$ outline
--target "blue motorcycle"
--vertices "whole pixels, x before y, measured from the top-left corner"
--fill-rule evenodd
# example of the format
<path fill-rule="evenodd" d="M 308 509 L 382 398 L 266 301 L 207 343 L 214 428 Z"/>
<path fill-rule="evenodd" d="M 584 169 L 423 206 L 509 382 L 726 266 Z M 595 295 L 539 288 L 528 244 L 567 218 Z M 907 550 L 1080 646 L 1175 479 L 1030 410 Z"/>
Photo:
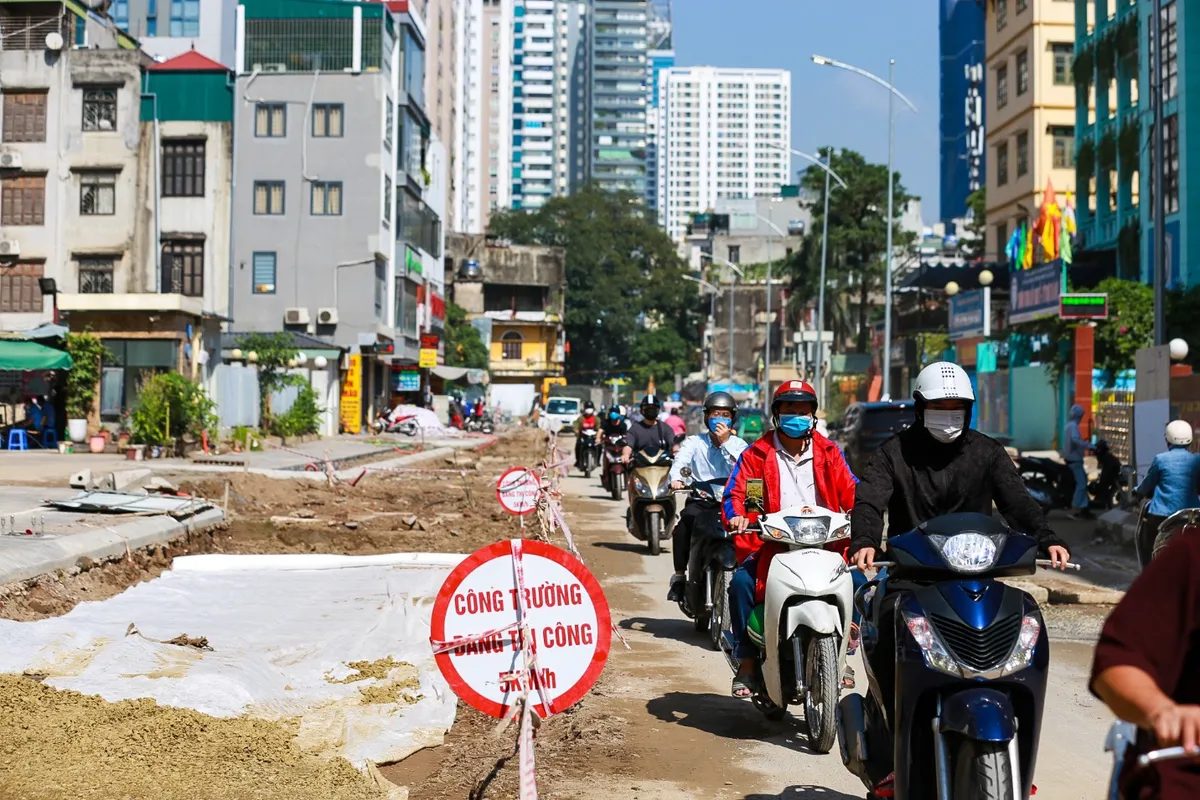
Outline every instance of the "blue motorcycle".
<path fill-rule="evenodd" d="M 983 514 L 955 514 L 932 519 L 911 532 L 887 540 L 888 562 L 875 562 L 888 571 L 859 589 L 855 602 L 862 616 L 862 640 L 870 688 L 866 696 L 844 696 L 838 707 L 838 734 L 844 764 L 872 791 L 869 798 L 893 797 L 899 800 L 1024 800 L 1030 796 L 1042 718 L 1050 652 L 1046 629 L 1038 605 L 1029 594 L 1000 582 L 996 578 L 1034 574 L 1039 563 L 1035 539 L 1012 531 L 998 519 Z M 894 687 L 894 707 L 885 715 L 884 681 Z M 874 788 L 894 771 L 894 787 L 875 795 Z"/>

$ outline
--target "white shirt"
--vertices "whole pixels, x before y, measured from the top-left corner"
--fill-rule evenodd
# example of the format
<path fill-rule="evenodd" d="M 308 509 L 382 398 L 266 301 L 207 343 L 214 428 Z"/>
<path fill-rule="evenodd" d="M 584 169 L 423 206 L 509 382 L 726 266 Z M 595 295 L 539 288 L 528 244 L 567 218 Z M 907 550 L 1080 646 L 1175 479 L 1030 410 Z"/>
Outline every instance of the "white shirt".
<path fill-rule="evenodd" d="M 716 446 L 709 434 L 688 436 L 681 445 L 669 474 L 669 479 L 673 482 L 682 479 L 682 471 L 684 467 L 691 468 L 693 480 L 704 482 L 728 478 L 741 455 L 748 448 L 747 442 L 731 434 L 723 445 Z"/>
<path fill-rule="evenodd" d="M 795 506 L 816 506 L 817 502 L 813 464 L 813 450 L 812 445 L 796 460 L 784 449 L 777 434 L 773 437 L 780 479 L 780 488 L 779 509 L 785 509 Z"/>

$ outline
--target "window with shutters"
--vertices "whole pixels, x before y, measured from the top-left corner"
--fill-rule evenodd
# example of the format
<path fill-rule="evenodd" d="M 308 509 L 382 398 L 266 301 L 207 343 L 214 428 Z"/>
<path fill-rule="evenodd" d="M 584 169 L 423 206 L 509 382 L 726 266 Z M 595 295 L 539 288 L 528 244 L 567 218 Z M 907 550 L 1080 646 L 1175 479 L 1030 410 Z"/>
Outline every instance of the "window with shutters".
<path fill-rule="evenodd" d="M 255 107 L 255 136 L 262 138 L 276 138 L 286 136 L 286 106 L 281 103 L 258 103 Z"/>
<path fill-rule="evenodd" d="M 38 282 L 44 275 L 44 261 L 18 261 L 12 264 L 0 264 L 0 312 L 13 313 L 40 313 L 43 309 L 43 297 Z"/>
<path fill-rule="evenodd" d="M 0 177 L 0 225 L 10 226 L 44 226 L 45 175 L 23 175 L 19 174 L 11 177 Z"/>
<path fill-rule="evenodd" d="M 252 268 L 253 294 L 274 294 L 276 290 L 276 272 L 277 256 L 275 252 L 254 252 L 252 258 Z"/>
<path fill-rule="evenodd" d="M 180 294 L 191 297 L 202 297 L 204 290 L 204 241 L 182 240 L 168 240 L 163 244 L 161 265 L 162 269 L 162 293 Z"/>
<path fill-rule="evenodd" d="M 258 215 L 284 215 L 285 203 L 284 181 L 255 181 L 254 186 L 254 199 L 253 214 Z"/>
<path fill-rule="evenodd" d="M 115 184 L 117 175 L 113 172 L 82 172 L 80 176 L 80 214 L 88 216 L 115 214 Z"/>
<path fill-rule="evenodd" d="M 313 182 L 311 189 L 311 214 L 322 216 L 340 216 L 342 212 L 342 182 Z"/>
<path fill-rule="evenodd" d="M 8 143 L 46 142 L 46 126 L 47 92 L 6 92 L 3 96 L 3 124 L 2 141 Z"/>
<path fill-rule="evenodd" d="M 205 193 L 205 142 L 201 140 L 167 141 L 162 144 L 162 197 L 203 197 Z"/>
<path fill-rule="evenodd" d="M 312 137 L 317 138 L 339 138 L 343 136 L 343 124 L 344 106 L 340 104 L 315 104 L 312 109 Z"/>
<path fill-rule="evenodd" d="M 113 88 L 83 88 L 83 106 L 82 129 L 86 131 L 98 131 L 111 132 L 116 130 L 117 122 L 117 90 Z"/>
<path fill-rule="evenodd" d="M 109 294 L 114 292 L 113 277 L 113 257 L 81 257 L 77 259 L 79 292 L 83 294 Z"/>

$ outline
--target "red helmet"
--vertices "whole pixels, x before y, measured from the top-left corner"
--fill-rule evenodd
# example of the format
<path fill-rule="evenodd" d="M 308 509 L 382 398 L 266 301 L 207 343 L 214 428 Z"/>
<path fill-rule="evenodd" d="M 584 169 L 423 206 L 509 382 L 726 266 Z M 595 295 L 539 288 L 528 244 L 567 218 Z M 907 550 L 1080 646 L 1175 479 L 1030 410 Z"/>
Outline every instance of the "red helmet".
<path fill-rule="evenodd" d="M 785 381 L 778 386 L 773 394 L 772 407 L 773 412 L 777 409 L 778 405 L 784 402 L 812 402 L 815 410 L 818 405 L 818 399 L 814 387 L 806 381 L 797 379 Z"/>

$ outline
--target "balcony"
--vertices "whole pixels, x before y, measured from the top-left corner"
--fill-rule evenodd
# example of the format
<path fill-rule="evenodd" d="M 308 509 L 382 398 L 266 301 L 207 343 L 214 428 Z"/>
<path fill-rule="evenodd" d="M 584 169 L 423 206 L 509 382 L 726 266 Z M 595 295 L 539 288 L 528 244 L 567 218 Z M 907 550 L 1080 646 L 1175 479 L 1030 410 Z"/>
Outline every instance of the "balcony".
<path fill-rule="evenodd" d="M 61 293 L 57 295 L 58 310 L 64 312 L 160 313 L 167 312 L 177 312 L 199 317 L 204 313 L 204 303 L 202 297 L 190 297 L 179 294 L 137 293 L 113 293 L 97 294 Z"/>

